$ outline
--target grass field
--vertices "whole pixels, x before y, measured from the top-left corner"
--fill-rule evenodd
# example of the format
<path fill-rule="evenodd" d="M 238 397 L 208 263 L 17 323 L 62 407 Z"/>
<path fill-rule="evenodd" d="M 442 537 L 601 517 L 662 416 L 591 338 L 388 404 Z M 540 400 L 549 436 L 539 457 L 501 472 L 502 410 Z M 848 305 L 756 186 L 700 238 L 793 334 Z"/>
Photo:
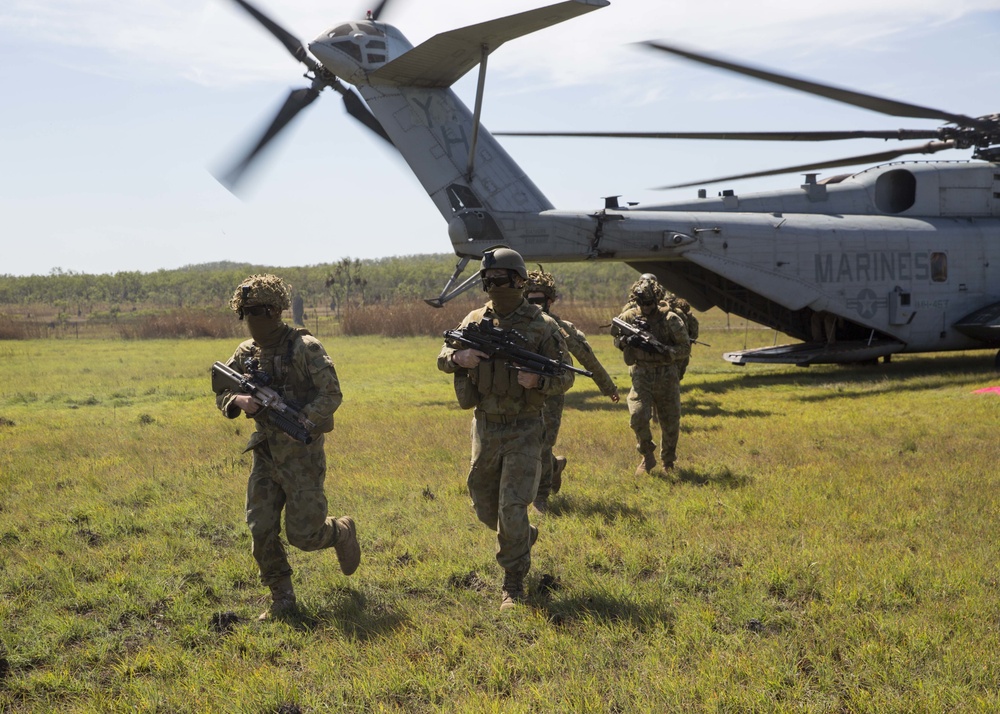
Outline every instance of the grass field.
<path fill-rule="evenodd" d="M 495 537 L 475 520 L 465 488 L 471 415 L 455 405 L 450 379 L 435 369 L 438 339 L 324 338 L 346 393 L 328 449 L 327 489 L 333 515 L 352 514 L 358 522 L 364 560 L 354 577 L 341 576 L 333 553 L 292 553 L 302 614 L 291 622 L 256 623 L 264 603 L 243 519 L 248 422 L 226 420 L 215 410 L 207 367 L 231 354 L 236 340 L 133 341 L 48 339 L 0 343 L 0 680 L 0 712 L 394 712 L 451 711 L 990 712 L 1000 708 L 1000 510 L 997 427 L 1000 397 L 972 392 L 997 383 L 990 352 L 900 358 L 879 367 L 732 367 L 718 357 L 725 350 L 770 343 L 772 333 L 723 329 L 719 318 L 707 320 L 682 392 L 684 413 L 677 471 L 640 479 L 625 404 L 613 405 L 585 378 L 569 393 L 558 451 L 570 460 L 550 513 L 531 517 L 541 530 L 529 579 L 529 605 L 513 616 L 498 613 L 501 573 L 493 558 Z M 607 335 L 592 335 L 593 346 L 621 387 L 628 387 L 627 371 Z"/>

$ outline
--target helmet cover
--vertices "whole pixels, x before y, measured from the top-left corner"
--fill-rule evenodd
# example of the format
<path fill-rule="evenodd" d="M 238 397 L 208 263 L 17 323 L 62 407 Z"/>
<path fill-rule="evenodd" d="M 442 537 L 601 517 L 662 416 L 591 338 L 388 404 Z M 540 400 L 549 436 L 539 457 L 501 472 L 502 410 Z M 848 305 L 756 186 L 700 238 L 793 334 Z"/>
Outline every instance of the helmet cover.
<path fill-rule="evenodd" d="M 248 277 L 237 287 L 229 304 L 234 311 L 241 313 L 244 308 L 259 306 L 270 306 L 282 311 L 290 307 L 290 289 L 281 278 L 271 274 L 256 274 Z"/>

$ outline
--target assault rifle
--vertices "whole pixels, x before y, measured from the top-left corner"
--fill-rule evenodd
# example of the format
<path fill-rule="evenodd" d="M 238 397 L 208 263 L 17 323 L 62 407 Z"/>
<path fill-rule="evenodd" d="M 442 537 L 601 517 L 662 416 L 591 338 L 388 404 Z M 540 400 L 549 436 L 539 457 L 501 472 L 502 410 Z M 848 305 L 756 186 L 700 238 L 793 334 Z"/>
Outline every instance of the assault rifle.
<path fill-rule="evenodd" d="M 469 348 L 478 350 L 488 355 L 492 359 L 503 359 L 511 369 L 548 376 L 560 376 L 567 370 L 592 378 L 592 372 L 572 366 L 561 361 L 538 354 L 518 345 L 515 341 L 526 342 L 525 338 L 515 330 L 504 330 L 494 325 L 490 319 L 485 318 L 477 323 L 470 323 L 463 328 L 444 331 L 445 342 L 451 347 L 460 349 Z"/>
<path fill-rule="evenodd" d="M 617 327 L 623 336 L 622 343 L 642 350 L 673 356 L 673 349 L 669 346 L 662 343 L 648 330 L 645 321 L 639 321 L 634 325 L 624 321 L 615 316 L 612 320 L 612 324 Z"/>
<path fill-rule="evenodd" d="M 256 360 L 250 360 L 247 374 L 240 374 L 223 363 L 217 361 L 211 366 L 212 390 L 217 393 L 227 390 L 249 395 L 262 409 L 252 416 L 266 415 L 268 422 L 294 439 L 308 445 L 314 440 L 309 431 L 316 425 L 301 414 L 297 406 L 284 400 L 275 390 L 266 385 L 272 380 L 269 374 L 257 368 Z"/>

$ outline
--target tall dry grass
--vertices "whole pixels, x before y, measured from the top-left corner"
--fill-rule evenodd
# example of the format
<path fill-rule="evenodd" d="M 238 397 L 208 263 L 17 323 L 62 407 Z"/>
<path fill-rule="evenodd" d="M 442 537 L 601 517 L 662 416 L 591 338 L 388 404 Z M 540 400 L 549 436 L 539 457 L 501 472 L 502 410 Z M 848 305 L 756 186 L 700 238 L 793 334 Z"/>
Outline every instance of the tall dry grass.
<path fill-rule="evenodd" d="M 42 329 L 40 325 L 34 321 L 17 318 L 4 314 L 0 314 L 0 340 L 17 340 L 36 339 L 42 336 Z"/>
<path fill-rule="evenodd" d="M 478 295 L 472 298 L 453 301 L 440 308 L 432 308 L 421 301 L 399 301 L 360 306 L 345 307 L 341 312 L 340 333 L 346 336 L 378 335 L 388 337 L 439 336 L 445 330 L 455 327 L 472 310 L 482 306 L 486 300 L 484 296 Z M 560 317 L 574 323 L 576 327 L 589 334 L 597 334 L 609 326 L 611 318 L 619 313 L 620 308 L 602 304 L 574 302 L 565 304 L 558 303 L 552 310 Z"/>
<path fill-rule="evenodd" d="M 242 327 L 230 311 L 211 311 L 187 309 L 178 309 L 117 322 L 115 326 L 119 337 L 123 339 L 176 339 L 237 337 L 243 334 Z"/>

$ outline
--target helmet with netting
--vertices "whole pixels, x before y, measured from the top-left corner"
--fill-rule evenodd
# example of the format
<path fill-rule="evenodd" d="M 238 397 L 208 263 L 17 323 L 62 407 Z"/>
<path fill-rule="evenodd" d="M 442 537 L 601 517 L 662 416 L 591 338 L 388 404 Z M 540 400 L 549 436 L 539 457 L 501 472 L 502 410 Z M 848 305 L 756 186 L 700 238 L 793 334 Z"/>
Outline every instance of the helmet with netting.
<path fill-rule="evenodd" d="M 629 292 L 629 296 L 632 301 L 640 305 L 645 304 L 645 305 L 656 304 L 665 297 L 666 292 L 662 285 L 655 279 L 651 280 L 643 276 L 632 285 Z"/>
<path fill-rule="evenodd" d="M 496 269 L 500 269 L 513 270 L 523 279 L 527 280 L 528 274 L 523 258 L 517 251 L 505 246 L 497 246 L 488 249 L 484 252 L 481 264 L 480 275 L 483 276 L 487 270 Z"/>
<path fill-rule="evenodd" d="M 269 274 L 256 274 L 248 277 L 237 287 L 229 304 L 232 309 L 241 314 L 244 308 L 259 306 L 269 306 L 281 311 L 290 308 L 290 288 L 279 277 Z"/>
<path fill-rule="evenodd" d="M 555 284 L 554 276 L 550 273 L 545 272 L 540 265 L 538 271 L 529 271 L 526 283 L 524 287 L 524 294 L 527 296 L 532 293 L 543 293 L 549 302 L 556 300 L 558 296 Z"/>

